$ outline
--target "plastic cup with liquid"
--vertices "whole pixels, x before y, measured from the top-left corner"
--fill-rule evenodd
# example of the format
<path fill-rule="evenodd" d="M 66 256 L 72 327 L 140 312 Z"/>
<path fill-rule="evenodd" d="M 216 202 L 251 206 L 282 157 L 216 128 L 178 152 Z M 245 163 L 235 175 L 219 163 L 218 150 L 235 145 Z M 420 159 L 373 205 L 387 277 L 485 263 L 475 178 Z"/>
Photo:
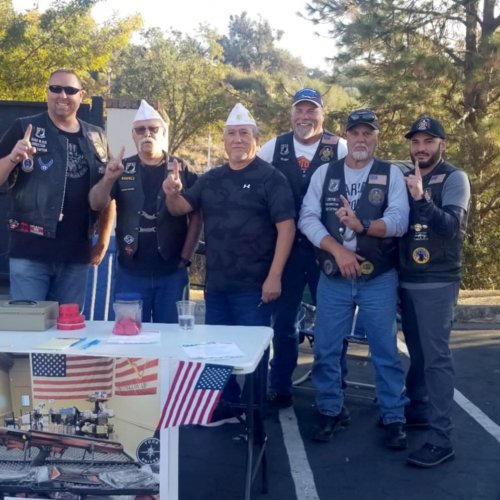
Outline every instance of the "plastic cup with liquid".
<path fill-rule="evenodd" d="M 193 330 L 195 323 L 195 314 L 196 302 L 187 300 L 176 301 L 178 316 L 178 321 L 179 325 L 182 330 Z"/>

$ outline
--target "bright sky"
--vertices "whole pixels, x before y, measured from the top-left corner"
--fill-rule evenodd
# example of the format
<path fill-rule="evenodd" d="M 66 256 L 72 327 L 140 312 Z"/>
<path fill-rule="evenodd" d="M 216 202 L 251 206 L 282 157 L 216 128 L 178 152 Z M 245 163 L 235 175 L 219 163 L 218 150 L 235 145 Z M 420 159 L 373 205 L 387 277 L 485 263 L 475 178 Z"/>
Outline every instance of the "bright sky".
<path fill-rule="evenodd" d="M 163 29 L 171 27 L 188 34 L 194 35 L 200 23 L 207 23 L 215 27 L 222 34 L 226 33 L 230 15 L 246 11 L 251 19 L 258 20 L 259 15 L 270 23 L 271 28 L 283 30 L 284 34 L 279 46 L 288 50 L 294 55 L 301 58 L 307 67 L 319 67 L 326 70 L 330 67 L 324 62 L 325 57 L 331 57 L 335 50 L 333 41 L 325 36 L 326 32 L 325 27 L 316 25 L 299 17 L 296 12 L 304 13 L 307 0 L 288 0 L 284 1 L 270 0 L 218 0 L 214 2 L 207 0 L 184 0 L 178 1 L 166 0 L 102 0 L 94 9 L 94 16 L 98 21 L 110 16 L 114 10 L 122 17 L 138 12 L 143 16 L 146 28 L 157 26 Z M 32 7 L 37 3 L 42 10 L 52 3 L 48 0 L 13 0 L 14 8 L 19 11 Z M 319 32 L 324 36 L 317 36 L 314 32 Z"/>

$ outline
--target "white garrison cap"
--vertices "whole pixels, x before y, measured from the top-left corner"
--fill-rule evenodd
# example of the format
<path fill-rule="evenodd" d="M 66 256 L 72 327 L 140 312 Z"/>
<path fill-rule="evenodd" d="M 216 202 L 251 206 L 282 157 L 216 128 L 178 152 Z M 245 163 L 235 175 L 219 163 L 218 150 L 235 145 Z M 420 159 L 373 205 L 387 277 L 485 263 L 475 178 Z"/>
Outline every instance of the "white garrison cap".
<path fill-rule="evenodd" d="M 251 125 L 256 126 L 256 123 L 250 112 L 240 103 L 237 103 L 231 111 L 224 126 L 241 125 Z"/>
<path fill-rule="evenodd" d="M 140 106 L 135 116 L 133 121 L 134 123 L 138 121 L 155 119 L 161 121 L 163 127 L 167 128 L 165 122 L 159 113 L 151 106 L 144 100 L 141 100 Z"/>

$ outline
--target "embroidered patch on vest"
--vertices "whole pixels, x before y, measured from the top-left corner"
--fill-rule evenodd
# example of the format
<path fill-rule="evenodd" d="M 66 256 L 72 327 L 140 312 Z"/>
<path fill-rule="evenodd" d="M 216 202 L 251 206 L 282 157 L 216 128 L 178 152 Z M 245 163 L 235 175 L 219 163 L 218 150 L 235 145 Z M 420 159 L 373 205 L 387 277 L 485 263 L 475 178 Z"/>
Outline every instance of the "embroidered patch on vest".
<path fill-rule="evenodd" d="M 415 263 L 420 264 L 426 264 L 430 259 L 430 255 L 429 250 L 423 247 L 417 247 L 412 253 L 412 257 Z"/>

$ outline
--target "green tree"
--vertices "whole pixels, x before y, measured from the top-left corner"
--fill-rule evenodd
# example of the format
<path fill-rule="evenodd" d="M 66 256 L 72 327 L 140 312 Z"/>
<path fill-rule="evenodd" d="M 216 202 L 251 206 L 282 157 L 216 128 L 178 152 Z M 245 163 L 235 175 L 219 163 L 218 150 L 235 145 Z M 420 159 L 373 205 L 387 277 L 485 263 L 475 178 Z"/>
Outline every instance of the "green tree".
<path fill-rule="evenodd" d="M 91 9 L 97 0 L 74 0 L 67 2 L 55 1 L 50 8 L 41 13 L 36 8 L 22 14 L 16 14 L 12 8 L 12 0 L 2 0 L 1 4 L 3 16 L 0 23 L 0 99 L 44 100 L 47 77 L 53 70 L 63 67 L 75 70 L 82 78 L 89 93 L 102 91 L 102 85 L 91 76 L 106 70 L 107 64 L 113 52 L 125 45 L 134 31 L 141 27 L 141 19 L 137 16 L 125 19 L 113 19 L 100 27 L 91 16 Z"/>
<path fill-rule="evenodd" d="M 228 35 L 221 36 L 220 41 L 224 51 L 224 62 L 246 72 L 257 71 L 269 71 L 274 73 L 285 72 L 291 74 L 304 73 L 306 69 L 302 62 L 287 51 L 276 47 L 275 43 L 280 40 L 284 31 L 272 29 L 268 21 L 261 18 L 257 21 L 251 19 L 245 11 L 239 15 L 231 15 L 228 26 Z"/>
<path fill-rule="evenodd" d="M 465 254 L 464 284 L 469 287 L 491 287 L 500 285 L 500 250 L 496 242 L 500 219 L 500 171 L 499 78 L 500 16 L 495 15 L 495 0 L 445 0 L 438 2 L 427 0 L 311 0 L 307 7 L 308 17 L 316 23 L 327 23 L 331 34 L 338 42 L 339 52 L 334 58 L 338 73 L 359 89 L 361 103 L 377 110 L 383 123 L 382 152 L 386 157 L 403 158 L 408 156 L 407 147 L 402 137 L 409 124 L 420 115 L 429 114 L 443 121 L 450 139 L 448 154 L 450 161 L 466 169 L 471 179 L 473 192 Z"/>

